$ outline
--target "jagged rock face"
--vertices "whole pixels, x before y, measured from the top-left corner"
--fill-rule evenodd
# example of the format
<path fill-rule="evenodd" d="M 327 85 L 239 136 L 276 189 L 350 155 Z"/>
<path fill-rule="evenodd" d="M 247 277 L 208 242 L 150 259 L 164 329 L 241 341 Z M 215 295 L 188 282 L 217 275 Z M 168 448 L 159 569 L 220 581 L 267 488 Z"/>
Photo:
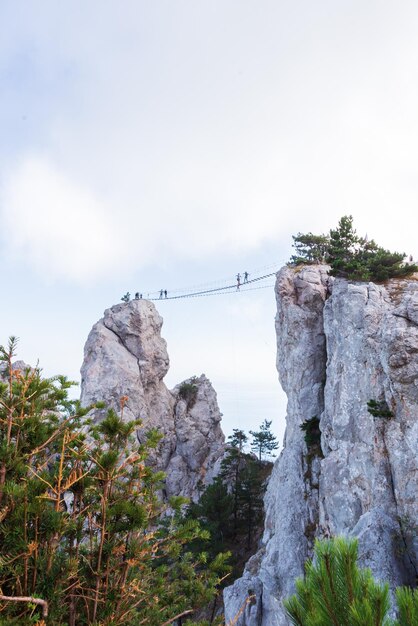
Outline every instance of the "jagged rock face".
<path fill-rule="evenodd" d="M 119 413 L 121 397 L 128 397 L 123 412 L 126 419 L 141 419 L 144 425 L 138 432 L 138 438 L 143 437 L 143 431 L 156 427 L 164 434 L 157 453 L 151 456 L 151 462 L 167 473 L 166 488 L 167 496 L 182 495 L 196 499 L 199 481 L 206 484 L 216 472 L 224 447 L 224 437 L 220 425 L 221 415 L 218 406 L 215 392 L 209 380 L 203 375 L 185 382 L 196 387 L 194 402 L 189 404 L 181 398 L 180 385 L 170 392 L 162 381 L 169 367 L 166 343 L 160 334 L 163 321 L 152 303 L 146 300 L 135 300 L 128 303 L 118 304 L 105 311 L 104 317 L 93 326 L 85 346 L 84 362 L 82 366 L 81 401 L 84 406 L 101 400 Z M 96 410 L 94 419 L 100 419 L 104 413 Z"/>
<path fill-rule="evenodd" d="M 282 599 L 294 591 L 294 577 L 303 574 L 303 562 L 312 555 L 313 538 L 343 535 L 359 537 L 360 564 L 370 567 L 377 578 L 389 581 L 392 588 L 402 584 L 415 584 L 418 567 L 418 458 L 418 280 L 390 280 L 386 286 L 328 278 L 326 266 L 310 266 L 300 270 L 285 268 L 279 272 L 276 285 L 277 307 L 278 370 L 281 383 L 288 396 L 287 423 L 284 448 L 274 468 L 266 496 L 266 524 L 262 550 L 247 567 L 243 577 L 225 591 L 226 621 L 233 618 L 243 608 L 237 626 L 283 626 L 288 623 L 282 608 Z M 314 416 L 320 417 L 322 456 L 309 454 L 299 425 Z M 374 417 L 368 412 L 367 402 L 372 399 L 386 402 L 394 416 L 390 418 Z M 250 590 L 257 598 L 244 604 Z"/>
<path fill-rule="evenodd" d="M 28 370 L 32 370 L 32 367 L 21 360 L 17 360 L 12 363 L 12 367 L 13 371 L 15 371 L 19 370 L 23 372 L 27 371 Z M 3 381 L 4 380 L 8 379 L 8 368 L 7 364 L 4 362 L 0 364 L 0 377 Z"/>

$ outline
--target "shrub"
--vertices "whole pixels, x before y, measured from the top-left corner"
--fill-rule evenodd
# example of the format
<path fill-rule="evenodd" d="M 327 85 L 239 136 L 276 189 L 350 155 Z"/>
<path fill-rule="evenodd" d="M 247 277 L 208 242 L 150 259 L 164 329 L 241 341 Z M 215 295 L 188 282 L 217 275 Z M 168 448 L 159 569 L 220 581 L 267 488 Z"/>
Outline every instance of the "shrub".
<path fill-rule="evenodd" d="M 304 439 L 309 451 L 311 451 L 315 448 L 321 447 L 321 432 L 319 426 L 320 421 L 318 417 L 316 416 L 306 420 L 300 425 L 300 429 L 305 433 Z"/>
<path fill-rule="evenodd" d="M 192 377 L 189 381 L 186 381 L 180 384 L 178 393 L 180 398 L 182 398 L 186 402 L 188 410 L 192 408 L 195 404 L 197 399 L 198 390 L 197 379 L 196 377 Z"/>
<path fill-rule="evenodd" d="M 367 402 L 368 412 L 375 417 L 390 419 L 394 416 L 393 412 L 391 411 L 386 401 L 384 400 L 379 401 L 372 399 Z"/>

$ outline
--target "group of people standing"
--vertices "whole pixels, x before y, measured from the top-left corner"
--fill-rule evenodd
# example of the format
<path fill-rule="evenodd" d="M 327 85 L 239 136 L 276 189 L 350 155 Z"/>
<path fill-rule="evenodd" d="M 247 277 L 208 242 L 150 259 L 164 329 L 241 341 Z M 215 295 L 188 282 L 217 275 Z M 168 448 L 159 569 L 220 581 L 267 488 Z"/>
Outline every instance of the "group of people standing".
<path fill-rule="evenodd" d="M 242 275 L 239 272 L 236 276 L 236 280 L 237 282 L 236 287 L 238 291 L 241 285 L 249 282 L 249 278 L 250 274 L 246 271 Z M 168 291 L 165 289 L 161 289 L 159 292 L 159 299 L 168 299 Z M 128 291 L 121 299 L 125 302 L 129 302 L 131 296 Z M 139 292 L 136 292 L 134 298 L 138 300 L 143 298 L 143 294 Z"/>
<path fill-rule="evenodd" d="M 237 283 L 237 289 L 238 291 L 242 283 L 243 284 L 248 283 L 249 274 L 246 270 L 243 274 L 243 281 L 241 284 L 241 275 L 239 272 L 236 277 Z"/>

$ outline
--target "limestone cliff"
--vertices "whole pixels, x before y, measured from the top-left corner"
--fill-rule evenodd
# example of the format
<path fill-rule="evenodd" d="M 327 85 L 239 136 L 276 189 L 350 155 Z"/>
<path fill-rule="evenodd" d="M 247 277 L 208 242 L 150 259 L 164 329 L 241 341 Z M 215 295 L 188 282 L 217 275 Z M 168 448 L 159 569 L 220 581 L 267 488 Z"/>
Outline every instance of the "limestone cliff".
<path fill-rule="evenodd" d="M 304 561 L 311 556 L 314 538 L 343 534 L 358 537 L 361 564 L 370 567 L 377 578 L 389 581 L 392 588 L 401 584 L 416 584 L 418 566 L 418 278 L 388 281 L 385 285 L 358 283 L 329 278 L 326 266 L 308 266 L 301 269 L 284 268 L 278 273 L 276 286 L 277 308 L 276 326 L 278 351 L 277 364 L 280 381 L 288 397 L 287 426 L 283 450 L 275 465 L 266 496 L 266 521 L 262 548 L 248 563 L 243 577 L 225 591 L 226 623 L 240 613 L 237 626 L 283 626 L 288 623 L 282 609 L 282 598 L 293 592 L 295 576 L 302 575 Z M 314 416 L 320 417 L 322 455 L 309 453 L 300 424 Z M 367 403 L 370 399 L 385 403 L 393 414 L 392 418 L 374 417 L 368 412 Z"/>
<path fill-rule="evenodd" d="M 220 426 L 221 414 L 218 407 L 216 394 L 209 380 L 203 375 L 185 382 L 193 387 L 193 400 L 188 401 L 181 396 L 182 384 L 170 392 L 162 380 L 170 367 L 165 340 L 161 338 L 162 319 L 151 302 L 144 300 L 135 300 L 128 303 L 118 304 L 105 311 L 103 318 L 93 326 L 86 343 L 82 368 L 81 401 L 84 406 L 99 400 L 105 401 L 107 406 L 119 411 L 121 397 L 127 397 L 124 413 L 127 419 L 142 419 L 143 427 L 138 432 L 138 439 L 143 431 L 155 426 L 162 432 L 163 438 L 157 453 L 152 456 L 153 464 L 167 473 L 165 488 L 167 496 L 182 495 L 193 498 L 197 498 L 199 481 L 206 485 L 215 472 L 224 449 L 224 436 Z M 100 419 L 101 411 L 95 411 L 95 419 Z"/>

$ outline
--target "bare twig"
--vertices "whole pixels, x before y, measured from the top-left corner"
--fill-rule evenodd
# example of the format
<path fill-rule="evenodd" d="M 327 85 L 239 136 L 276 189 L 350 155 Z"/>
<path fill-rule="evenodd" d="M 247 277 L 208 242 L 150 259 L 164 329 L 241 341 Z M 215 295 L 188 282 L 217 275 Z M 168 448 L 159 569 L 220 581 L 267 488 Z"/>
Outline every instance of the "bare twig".
<path fill-rule="evenodd" d="M 11 602 L 20 602 L 33 603 L 42 606 L 42 616 L 47 618 L 48 614 L 48 601 L 38 598 L 27 596 L 28 597 L 22 596 L 15 596 L 17 597 L 0 595 L 0 600 Z"/>
<path fill-rule="evenodd" d="M 176 620 L 186 615 L 193 613 L 195 611 L 192 609 L 190 609 L 178 614 L 169 620 L 163 623 L 161 626 L 167 626 L 170 624 L 171 624 Z"/>

